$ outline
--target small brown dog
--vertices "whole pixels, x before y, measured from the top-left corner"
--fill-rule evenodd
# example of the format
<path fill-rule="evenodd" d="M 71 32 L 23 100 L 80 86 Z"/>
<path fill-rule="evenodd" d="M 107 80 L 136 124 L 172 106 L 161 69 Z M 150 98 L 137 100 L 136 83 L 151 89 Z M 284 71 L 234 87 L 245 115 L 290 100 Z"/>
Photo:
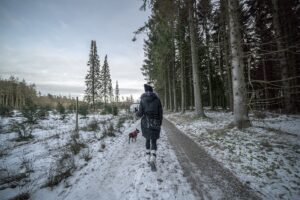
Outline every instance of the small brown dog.
<path fill-rule="evenodd" d="M 134 131 L 129 133 L 129 144 L 131 139 L 132 143 L 134 140 L 136 141 L 138 134 L 140 131 L 137 129 L 135 130 Z"/>

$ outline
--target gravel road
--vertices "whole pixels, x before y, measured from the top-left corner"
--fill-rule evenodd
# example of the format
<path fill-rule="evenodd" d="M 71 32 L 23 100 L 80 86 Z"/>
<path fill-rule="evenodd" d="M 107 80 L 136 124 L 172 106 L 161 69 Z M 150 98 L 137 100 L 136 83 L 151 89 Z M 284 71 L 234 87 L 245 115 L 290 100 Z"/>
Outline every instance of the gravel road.
<path fill-rule="evenodd" d="M 243 184 L 228 170 L 223 168 L 221 164 L 219 163 L 206 153 L 206 151 L 197 144 L 191 139 L 179 130 L 168 120 L 164 119 L 163 124 L 163 128 L 165 131 L 178 159 L 183 171 L 195 194 L 200 199 L 226 199 L 230 200 L 237 199 L 261 199 L 248 185 Z"/>

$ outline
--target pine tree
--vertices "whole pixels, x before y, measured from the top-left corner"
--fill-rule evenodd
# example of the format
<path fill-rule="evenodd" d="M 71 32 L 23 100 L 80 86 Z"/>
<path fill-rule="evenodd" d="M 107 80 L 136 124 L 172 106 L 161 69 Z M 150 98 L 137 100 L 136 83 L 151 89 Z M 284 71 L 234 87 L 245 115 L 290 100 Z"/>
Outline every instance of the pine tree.
<path fill-rule="evenodd" d="M 101 94 L 103 98 L 105 108 L 106 107 L 106 103 L 107 104 L 110 97 L 110 95 L 112 92 L 111 80 L 110 71 L 107 59 L 107 54 L 105 57 L 103 66 L 101 72 Z"/>
<path fill-rule="evenodd" d="M 232 80 L 233 84 L 234 116 L 234 124 L 239 128 L 244 128 L 250 125 L 248 116 L 247 105 L 247 90 L 245 82 L 244 72 L 243 53 L 241 43 L 240 22 L 238 16 L 240 16 L 239 11 L 239 0 L 228 0 L 229 17 L 230 35 L 230 39 L 232 59 Z"/>
<path fill-rule="evenodd" d="M 91 43 L 91 47 L 88 64 L 87 65 L 89 66 L 89 70 L 85 78 L 86 87 L 85 94 L 85 99 L 90 105 L 91 103 L 93 108 L 95 111 L 95 105 L 96 101 L 98 101 L 100 97 L 99 91 L 101 86 L 100 79 L 100 62 L 99 57 L 97 53 L 97 50 L 96 41 L 92 40 Z"/>
<path fill-rule="evenodd" d="M 193 5 L 194 1 L 192 0 L 188 0 L 189 16 L 189 21 L 190 37 L 191 49 L 192 63 L 192 67 L 194 92 L 195 108 L 196 115 L 200 116 L 201 117 L 205 117 L 205 116 L 202 103 L 201 86 L 200 85 L 202 81 L 201 82 L 201 77 L 198 72 L 199 71 L 198 60 L 198 50 L 197 48 L 195 24 L 194 19 L 195 21 L 194 14 L 194 7 Z"/>
<path fill-rule="evenodd" d="M 119 92 L 119 88 L 118 81 L 116 81 L 115 92 L 115 101 L 117 104 L 120 100 L 120 97 L 119 94 L 120 96 Z"/>
<path fill-rule="evenodd" d="M 204 115 L 202 106 L 220 106 L 234 111 L 235 123 L 238 127 L 245 127 L 249 125 L 247 109 L 265 109 L 272 110 L 283 109 L 288 112 L 300 110 L 299 102 L 300 96 L 299 87 L 299 68 L 300 58 L 297 54 L 300 48 L 298 44 L 300 40 L 300 20 L 299 14 L 300 8 L 298 0 L 290 0 L 282 1 L 276 0 L 266 1 L 246 0 L 242 1 L 234 0 L 221 0 L 217 3 L 211 0 L 144 0 L 143 8 L 150 7 L 151 15 L 143 27 L 139 28 L 137 34 L 147 29 L 147 38 L 144 43 L 145 60 L 141 70 L 147 81 L 152 83 L 163 100 L 164 109 L 174 111 L 179 104 L 183 113 L 186 108 L 194 108 L 198 116 Z"/>
<path fill-rule="evenodd" d="M 109 85 L 109 100 L 111 104 L 114 100 L 114 95 L 112 83 L 111 79 L 110 78 Z"/>

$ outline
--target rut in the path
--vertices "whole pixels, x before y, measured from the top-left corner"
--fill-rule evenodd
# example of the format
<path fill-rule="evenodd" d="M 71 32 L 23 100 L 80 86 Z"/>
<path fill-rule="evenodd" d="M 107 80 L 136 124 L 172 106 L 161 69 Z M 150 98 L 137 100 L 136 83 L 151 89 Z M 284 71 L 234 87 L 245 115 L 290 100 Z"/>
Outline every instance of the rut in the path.
<path fill-rule="evenodd" d="M 191 185 L 193 190 L 200 199 L 226 199 L 230 200 L 235 199 L 260 199 L 250 187 L 241 183 L 229 170 L 223 168 L 220 163 L 219 163 L 208 155 L 204 150 L 191 139 L 187 136 L 178 130 L 172 123 L 165 119 L 164 119 L 163 123 L 163 127 L 167 135 L 172 146 L 173 146 L 184 173 Z"/>

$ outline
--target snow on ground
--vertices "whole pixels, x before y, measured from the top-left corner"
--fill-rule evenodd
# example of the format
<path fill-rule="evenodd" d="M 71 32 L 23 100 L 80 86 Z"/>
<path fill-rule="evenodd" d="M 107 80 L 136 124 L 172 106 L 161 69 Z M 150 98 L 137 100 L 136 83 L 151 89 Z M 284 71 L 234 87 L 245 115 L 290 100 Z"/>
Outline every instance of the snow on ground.
<path fill-rule="evenodd" d="M 233 117 L 231 113 L 220 111 L 205 111 L 208 118 L 204 119 L 196 118 L 194 114 L 190 112 L 183 114 L 178 113 L 168 114 L 167 118 L 173 122 L 177 127 L 201 145 L 214 158 L 220 162 L 227 168 L 231 170 L 243 182 L 250 185 L 254 190 L 260 193 L 264 199 L 300 199 L 300 116 L 296 115 L 290 116 L 268 113 L 257 115 L 250 115 L 252 126 L 242 131 L 232 127 L 231 124 Z"/>
<path fill-rule="evenodd" d="M 151 172 L 144 158 L 144 138 L 140 135 L 135 143 L 128 144 L 128 133 L 138 126 L 138 122 L 134 123 L 130 116 L 123 114 L 117 117 L 110 115 L 90 115 L 86 118 L 79 119 L 79 137 L 76 144 L 81 147 L 76 155 L 72 152 L 75 122 L 75 114 L 68 114 L 63 120 L 60 115 L 51 114 L 47 119 L 41 120 L 35 125 L 32 133 L 35 138 L 25 141 L 16 142 L 17 133 L 12 131 L 10 124 L 14 121 L 23 121 L 22 117 L 0 118 L 0 179 L 0 199 L 9 199 L 21 194 L 29 194 L 31 199 L 75 199 L 133 199 L 195 199 L 181 169 L 174 152 L 169 144 L 164 132 L 158 143 L 159 147 L 157 160 L 158 172 Z M 114 137 L 103 137 L 108 134 L 112 125 Z M 94 121 L 98 127 L 96 131 L 92 131 Z M 56 185 L 55 181 L 64 176 Z"/>

